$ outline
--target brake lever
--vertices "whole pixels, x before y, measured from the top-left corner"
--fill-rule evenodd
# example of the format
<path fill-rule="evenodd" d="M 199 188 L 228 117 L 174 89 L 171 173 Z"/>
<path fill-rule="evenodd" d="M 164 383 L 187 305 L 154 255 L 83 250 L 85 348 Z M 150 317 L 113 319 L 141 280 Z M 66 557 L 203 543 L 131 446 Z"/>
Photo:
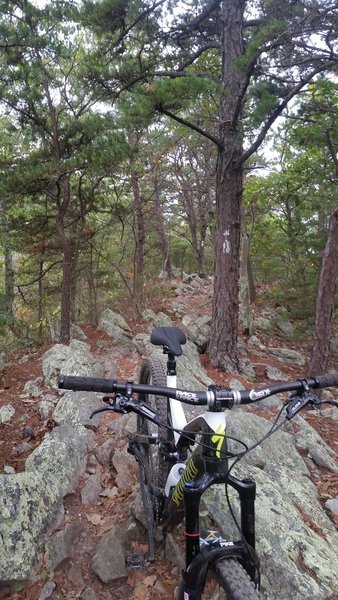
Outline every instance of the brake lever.
<path fill-rule="evenodd" d="M 107 406 L 97 409 L 91 413 L 90 418 L 91 419 L 96 415 L 106 411 L 110 411 L 124 414 L 128 412 L 127 408 L 128 400 L 123 396 L 117 394 L 116 396 L 112 398 L 108 396 L 103 397 L 103 402 L 107 403 Z"/>
<path fill-rule="evenodd" d="M 322 403 L 317 396 L 306 391 L 300 393 L 302 394 L 297 393 L 290 396 L 289 402 L 286 408 L 287 419 L 290 420 L 308 404 L 319 405 Z"/>
<path fill-rule="evenodd" d="M 89 418 L 91 419 L 96 415 L 100 413 L 101 413 L 109 411 L 115 412 L 117 411 L 113 408 L 115 407 L 109 406 L 111 407 L 104 407 L 96 410 L 92 412 Z"/>

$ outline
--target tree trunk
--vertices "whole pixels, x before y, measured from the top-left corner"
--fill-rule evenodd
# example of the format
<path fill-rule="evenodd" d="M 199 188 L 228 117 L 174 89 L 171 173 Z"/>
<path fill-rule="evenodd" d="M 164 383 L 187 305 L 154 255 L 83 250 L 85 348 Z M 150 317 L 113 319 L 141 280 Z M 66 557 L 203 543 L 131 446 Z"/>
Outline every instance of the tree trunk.
<path fill-rule="evenodd" d="M 160 190 L 159 185 L 157 172 L 154 166 L 154 193 L 155 199 L 156 221 L 156 227 L 159 239 L 160 246 L 163 259 L 162 266 L 162 270 L 169 278 L 172 277 L 172 267 L 170 253 L 170 247 L 164 224 L 163 210 L 161 202 Z"/>
<path fill-rule="evenodd" d="M 135 244 L 134 267 L 133 297 L 134 303 L 134 310 L 138 313 L 143 304 L 144 272 L 145 235 L 145 229 L 143 209 L 143 205 L 140 193 L 139 184 L 139 176 L 133 165 L 132 168 L 131 178 L 133 193 L 134 217 L 134 232 Z"/>
<path fill-rule="evenodd" d="M 317 299 L 316 310 L 315 330 L 311 358 L 308 371 L 310 376 L 324 374 L 327 368 L 329 356 L 332 321 L 336 284 L 336 280 L 338 276 L 338 208 L 331 214 L 328 236 L 323 257 Z"/>
<path fill-rule="evenodd" d="M 251 307 L 249 268 L 249 238 L 246 231 L 245 218 L 242 209 L 241 216 L 241 242 L 240 265 L 240 285 L 239 298 L 240 302 L 239 313 L 239 318 L 242 332 L 247 335 L 251 335 L 253 328 L 253 319 Z"/>
<path fill-rule="evenodd" d="M 63 175 L 60 182 L 59 189 L 60 196 L 57 200 L 57 230 L 63 254 L 63 275 L 61 287 L 61 306 L 60 329 L 60 343 L 68 343 L 70 338 L 70 320 L 71 298 L 72 268 L 72 258 L 71 245 L 65 230 L 64 218 L 70 201 L 70 184 L 68 175 Z"/>
<path fill-rule="evenodd" d="M 239 306 L 238 300 L 239 284 L 241 206 L 243 171 L 240 159 L 242 152 L 241 108 L 239 99 L 244 88 L 244 73 L 237 66 L 237 61 L 242 52 L 242 35 L 244 2 L 240 0 L 227 0 L 223 2 L 222 41 L 222 79 L 223 91 L 219 111 L 219 143 L 216 184 L 216 220 L 214 244 L 215 254 L 215 277 L 211 334 L 209 346 L 209 355 L 213 365 L 234 372 L 238 372 L 237 343 L 237 330 Z"/>
<path fill-rule="evenodd" d="M 2 242 L 4 258 L 5 282 L 5 293 L 4 314 L 9 320 L 9 325 L 12 326 L 14 321 L 13 309 L 14 297 L 14 274 L 12 254 L 9 240 L 9 236 L 6 213 L 6 205 L 5 200 L 0 200 L 0 231 L 2 235 Z"/>
<path fill-rule="evenodd" d="M 97 325 L 99 320 L 98 315 L 98 308 L 97 285 L 95 273 L 98 273 L 99 269 L 99 256 L 96 265 L 94 265 L 93 250 L 92 246 L 90 246 L 90 258 L 89 269 L 87 273 L 87 281 L 89 292 L 89 306 L 90 324 Z"/>

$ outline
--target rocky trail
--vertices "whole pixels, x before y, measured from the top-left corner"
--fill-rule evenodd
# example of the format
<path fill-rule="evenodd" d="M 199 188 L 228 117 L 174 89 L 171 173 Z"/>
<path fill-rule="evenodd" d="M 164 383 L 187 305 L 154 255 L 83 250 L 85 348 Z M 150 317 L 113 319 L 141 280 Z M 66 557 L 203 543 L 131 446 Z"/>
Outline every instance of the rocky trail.
<path fill-rule="evenodd" d="M 126 451 L 127 433 L 135 428 L 134 416 L 105 415 L 90 421 L 89 414 L 102 403 L 95 394 L 61 393 L 55 388 L 58 372 L 136 380 L 142 359 L 154 350 L 149 343 L 149 332 L 153 327 L 173 324 L 185 330 L 189 339 L 179 374 L 180 385 L 199 390 L 212 381 L 224 386 L 263 385 L 282 379 L 294 379 L 304 375 L 307 348 L 288 339 L 291 326 L 283 314 L 278 328 L 280 313 L 255 315 L 252 335 L 240 341 L 242 376 L 232 376 L 212 368 L 206 356 L 198 353 L 205 345 L 208 334 L 211 284 L 196 277 L 189 277 L 184 282 L 172 281 L 170 310 L 145 311 L 141 320 L 124 319 L 110 311 L 104 311 L 98 328 L 87 326 L 73 332 L 75 337 L 69 346 L 51 345 L 33 351 L 21 350 L 6 356 L 0 377 L 0 597 L 12 600 L 101 600 L 174 598 L 182 561 L 182 532 L 178 530 L 165 536 L 158 530 L 155 564 L 147 563 L 146 531 L 137 481 L 137 469 L 133 457 Z M 257 513 L 259 548 L 263 571 L 262 598 L 268 600 L 304 600 L 314 597 L 324 600 L 338 599 L 338 580 L 332 566 L 337 563 L 338 488 L 337 435 L 338 410 L 330 408 L 324 411 L 308 411 L 249 455 L 239 469 L 253 474 L 259 486 Z M 275 397 L 249 409 L 234 410 L 228 417 L 230 434 L 241 431 L 247 443 L 252 443 L 266 432 L 283 399 Z M 205 501 L 204 511 L 206 524 L 212 513 L 216 524 L 223 525 L 221 496 L 210 494 Z M 141 568 L 126 568 L 127 555 L 140 556 Z M 338 356 L 333 354 L 331 368 L 335 369 Z M 225 523 L 231 528 L 228 511 Z"/>

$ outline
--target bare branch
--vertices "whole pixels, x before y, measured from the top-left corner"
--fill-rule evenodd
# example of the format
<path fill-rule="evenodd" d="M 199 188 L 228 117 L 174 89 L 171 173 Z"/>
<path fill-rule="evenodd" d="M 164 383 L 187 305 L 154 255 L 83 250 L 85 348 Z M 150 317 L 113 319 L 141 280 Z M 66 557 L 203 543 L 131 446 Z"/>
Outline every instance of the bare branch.
<path fill-rule="evenodd" d="M 291 99 L 295 97 L 317 74 L 327 69 L 329 65 L 327 62 L 325 65 L 321 65 L 315 69 L 312 70 L 309 74 L 290 90 L 286 97 L 279 104 L 266 121 L 256 139 L 249 149 L 244 152 L 240 160 L 240 163 L 244 163 L 252 154 L 258 150 L 265 138 L 272 125 L 287 106 Z M 331 65 L 335 65 L 333 61 Z"/>
<path fill-rule="evenodd" d="M 178 116 L 162 107 L 159 107 L 158 109 L 160 113 L 164 114 L 168 116 L 177 122 L 185 126 L 190 129 L 195 131 L 211 141 L 215 144 L 220 148 L 222 147 L 220 140 L 215 137 L 192 123 Z"/>

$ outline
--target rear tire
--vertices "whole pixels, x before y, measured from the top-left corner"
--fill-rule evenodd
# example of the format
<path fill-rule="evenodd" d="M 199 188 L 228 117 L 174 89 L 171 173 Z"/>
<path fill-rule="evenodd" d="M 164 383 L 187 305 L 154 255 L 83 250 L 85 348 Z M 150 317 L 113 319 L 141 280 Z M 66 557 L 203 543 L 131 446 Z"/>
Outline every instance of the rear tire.
<path fill-rule="evenodd" d="M 204 592 L 201 595 L 201 599 L 206 600 L 259 600 L 260 596 L 258 591 L 255 587 L 253 582 L 245 570 L 237 560 L 224 558 L 216 563 L 214 567 L 210 567 Z M 179 590 L 177 600 L 184 600 L 184 592 L 183 581 L 181 581 Z"/>
<path fill-rule="evenodd" d="M 156 524 L 160 523 L 162 516 L 164 500 L 164 489 L 171 466 L 169 462 L 165 460 L 165 454 L 160 450 L 164 443 L 170 442 L 174 439 L 173 432 L 165 427 L 158 426 L 139 415 L 137 418 L 137 432 L 144 435 L 156 434 L 157 438 L 157 443 L 144 445 L 145 453 L 148 462 L 151 481 L 147 482 L 142 468 L 140 465 L 140 478 L 144 485 L 151 484 L 160 494 L 154 496 L 151 489 L 150 493 L 153 499 L 154 513 L 154 521 Z M 159 357 L 154 356 L 145 360 L 141 366 L 140 379 L 140 384 L 151 384 L 166 387 L 167 381 L 164 367 L 162 362 Z M 150 405 L 157 413 L 161 422 L 165 425 L 171 425 L 170 405 L 168 399 L 162 396 L 154 395 L 140 395 L 140 399 Z"/>

